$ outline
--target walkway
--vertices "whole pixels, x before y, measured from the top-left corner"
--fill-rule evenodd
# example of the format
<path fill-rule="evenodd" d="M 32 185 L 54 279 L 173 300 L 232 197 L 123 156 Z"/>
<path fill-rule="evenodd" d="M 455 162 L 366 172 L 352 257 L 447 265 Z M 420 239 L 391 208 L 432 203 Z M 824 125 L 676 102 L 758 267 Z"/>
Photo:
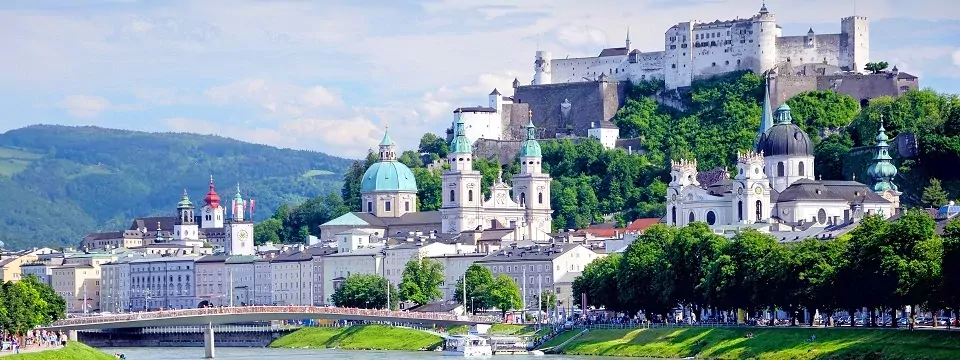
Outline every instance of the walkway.
<path fill-rule="evenodd" d="M 37 352 L 51 350 L 56 350 L 64 348 L 61 346 L 51 347 L 47 347 L 31 346 L 26 348 L 21 348 L 19 353 L 21 354 Z M 0 357 L 17 354 L 15 352 L 11 351 L 0 351 Z"/>

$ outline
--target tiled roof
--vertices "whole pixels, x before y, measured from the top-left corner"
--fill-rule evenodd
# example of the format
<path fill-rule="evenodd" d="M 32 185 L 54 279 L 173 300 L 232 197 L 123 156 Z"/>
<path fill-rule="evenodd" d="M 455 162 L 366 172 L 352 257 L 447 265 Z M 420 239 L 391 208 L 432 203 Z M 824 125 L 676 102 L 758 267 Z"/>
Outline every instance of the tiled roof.
<path fill-rule="evenodd" d="M 515 248 L 509 247 L 493 253 L 476 262 L 479 263 L 513 261 L 553 260 L 561 256 L 565 253 L 579 246 L 575 244 L 559 244 L 555 243 L 548 245 L 541 245 L 519 246 Z"/>
<path fill-rule="evenodd" d="M 626 47 L 620 47 L 616 48 L 609 48 L 603 49 L 599 55 L 599 57 L 614 56 L 618 56 L 627 55 L 629 51 Z"/>
<path fill-rule="evenodd" d="M 852 203 L 888 203 L 890 202 L 874 192 L 865 185 L 861 183 L 853 181 L 815 181 L 807 179 L 801 179 L 793 183 L 777 195 L 777 202 L 812 200 L 821 201 L 846 201 Z"/>

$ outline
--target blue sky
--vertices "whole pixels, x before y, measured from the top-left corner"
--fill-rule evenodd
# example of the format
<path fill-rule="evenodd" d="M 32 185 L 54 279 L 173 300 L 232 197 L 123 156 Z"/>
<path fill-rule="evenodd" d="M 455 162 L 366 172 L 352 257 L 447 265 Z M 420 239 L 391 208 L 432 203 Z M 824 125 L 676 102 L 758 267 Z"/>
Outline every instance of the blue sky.
<path fill-rule="evenodd" d="M 0 3 L 0 90 L 0 132 L 38 123 L 100 126 L 151 131 L 170 131 L 215 134 L 282 147 L 317 150 L 340 156 L 359 157 L 378 142 L 384 126 L 390 126 L 392 136 L 404 150 L 414 148 L 423 132 L 443 132 L 456 107 L 482 104 L 494 86 L 507 94 L 514 76 L 525 84 L 531 80 L 533 55 L 537 47 L 552 51 L 555 57 L 595 55 L 604 46 L 622 46 L 625 29 L 630 26 L 633 45 L 643 51 L 662 51 L 663 32 L 672 24 L 686 20 L 708 21 L 751 16 L 760 8 L 760 0 L 633 0 L 629 1 L 527 0 L 345 1 L 274 0 L 270 1 L 170 0 L 6 0 Z M 960 93 L 960 5 L 950 0 L 827 0 L 791 1 L 771 0 L 766 3 L 788 35 L 804 34 L 811 25 L 819 33 L 838 33 L 840 18 L 854 13 L 871 18 L 871 59 L 886 61 L 921 77 L 921 85 L 941 92 Z"/>

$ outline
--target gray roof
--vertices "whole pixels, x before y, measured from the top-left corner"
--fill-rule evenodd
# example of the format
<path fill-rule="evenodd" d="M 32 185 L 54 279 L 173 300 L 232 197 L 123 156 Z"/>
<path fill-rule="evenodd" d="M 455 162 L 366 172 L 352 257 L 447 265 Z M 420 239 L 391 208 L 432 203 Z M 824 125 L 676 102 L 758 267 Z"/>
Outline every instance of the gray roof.
<path fill-rule="evenodd" d="M 234 256 L 230 256 L 224 263 L 231 264 L 236 264 L 253 263 L 257 261 L 260 257 L 249 255 L 238 255 Z"/>
<path fill-rule="evenodd" d="M 338 257 L 361 256 L 373 256 L 379 254 L 383 251 L 383 247 L 377 246 L 372 248 L 368 247 L 360 248 L 348 252 L 336 253 L 331 254 L 326 256 L 331 257 Z"/>
<path fill-rule="evenodd" d="M 629 50 L 625 47 L 620 47 L 616 48 L 609 48 L 603 49 L 599 55 L 599 57 L 628 55 Z"/>
<path fill-rule="evenodd" d="M 777 195 L 776 202 L 801 201 L 807 200 L 826 201 L 843 201 L 851 203 L 874 203 L 889 204 L 890 202 L 874 192 L 865 185 L 861 183 L 853 181 L 815 181 L 807 179 L 802 179 L 793 183 Z"/>
<path fill-rule="evenodd" d="M 328 247 L 310 247 L 304 251 L 312 256 L 324 256 L 338 252 L 336 248 Z"/>
<path fill-rule="evenodd" d="M 438 211 L 425 211 L 423 212 L 413 212 L 407 213 L 397 218 L 381 218 L 369 213 L 360 212 L 353 213 L 371 225 L 381 227 L 397 226 L 416 225 L 437 225 L 438 229 L 441 222 L 441 213 Z"/>
<path fill-rule="evenodd" d="M 454 109 L 454 113 L 463 112 L 475 112 L 492 113 L 497 111 L 498 110 L 491 107 L 475 106 L 477 107 L 462 107 L 455 110 Z"/>
<path fill-rule="evenodd" d="M 758 144 L 758 150 L 762 151 L 764 156 L 791 155 L 811 156 L 814 150 L 814 146 L 808 135 L 796 125 L 792 123 L 780 123 L 775 125 L 762 134 Z"/>
<path fill-rule="evenodd" d="M 196 260 L 197 263 L 214 263 L 219 262 L 224 263 L 230 257 L 229 255 L 221 254 L 218 254 L 214 255 L 210 255 L 204 256 Z"/>
<path fill-rule="evenodd" d="M 292 262 L 307 261 L 312 260 L 312 255 L 304 251 L 294 251 L 292 252 L 282 253 L 272 260 L 272 262 Z"/>
<path fill-rule="evenodd" d="M 168 262 L 185 261 L 189 261 L 194 262 L 199 258 L 195 256 L 179 256 L 177 257 L 170 257 L 148 258 L 143 258 L 130 261 L 130 263 L 140 263 L 161 262 Z"/>
<path fill-rule="evenodd" d="M 547 245 L 537 245 L 509 247 L 493 253 L 478 261 L 478 263 L 514 261 L 535 261 L 540 260 L 547 261 L 555 259 L 580 245 L 573 244 L 562 244 L 554 243 Z"/>

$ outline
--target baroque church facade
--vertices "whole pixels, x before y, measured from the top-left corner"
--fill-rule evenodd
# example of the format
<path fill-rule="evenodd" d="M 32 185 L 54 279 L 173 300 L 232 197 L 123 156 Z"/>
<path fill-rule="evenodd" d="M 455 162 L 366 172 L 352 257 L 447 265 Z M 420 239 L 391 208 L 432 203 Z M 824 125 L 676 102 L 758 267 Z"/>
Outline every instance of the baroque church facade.
<path fill-rule="evenodd" d="M 760 133 L 754 150 L 738 154 L 736 172 L 732 178 L 725 170 L 719 169 L 703 173 L 698 172 L 696 160 L 680 160 L 672 162 L 671 177 L 666 196 L 667 204 L 666 224 L 683 226 L 693 222 L 705 222 L 717 232 L 753 228 L 763 231 L 793 232 L 840 227 L 855 222 L 865 214 L 872 213 L 890 217 L 898 211 L 900 194 L 892 180 L 898 173 L 888 153 L 888 139 L 881 125 L 876 140 L 874 161 L 869 170 L 871 185 L 845 180 L 820 180 L 815 177 L 814 168 L 813 144 L 807 134 L 793 123 L 789 106 L 783 103 L 773 114 L 770 110 L 769 91 L 764 101 Z"/>
<path fill-rule="evenodd" d="M 521 154 L 521 172 L 513 177 L 513 188 L 499 176 L 491 186 L 488 199 L 483 195 L 481 172 L 474 170 L 471 141 L 465 134 L 464 120 L 458 119 L 454 127 L 455 134 L 450 143 L 450 152 L 447 159 L 450 169 L 442 173 L 442 203 L 439 211 L 419 211 L 417 204 L 418 187 L 413 172 L 397 158 L 396 145 L 386 131 L 379 147 L 379 160 L 366 170 L 361 181 L 361 211 L 347 213 L 320 226 L 321 241 L 330 242 L 337 240 L 335 235 L 357 230 L 364 231 L 375 237 L 404 236 L 409 233 L 422 233 L 453 237 L 466 230 L 510 229 L 517 240 L 547 240 L 551 229 L 550 186 L 551 177 L 542 172 L 542 159 L 540 146 L 536 138 L 536 128 L 530 122 L 525 129 L 527 133 Z"/>

